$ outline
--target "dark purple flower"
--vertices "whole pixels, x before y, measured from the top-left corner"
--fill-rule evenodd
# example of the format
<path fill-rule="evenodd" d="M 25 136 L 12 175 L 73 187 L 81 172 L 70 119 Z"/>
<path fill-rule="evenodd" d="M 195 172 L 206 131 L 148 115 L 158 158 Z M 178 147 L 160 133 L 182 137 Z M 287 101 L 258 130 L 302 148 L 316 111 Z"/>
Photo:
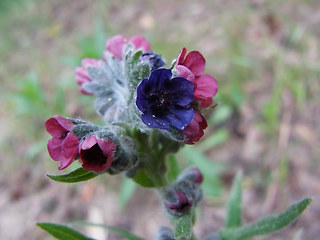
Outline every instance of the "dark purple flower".
<path fill-rule="evenodd" d="M 114 155 L 116 147 L 113 141 L 109 138 L 105 139 L 101 139 L 93 135 L 86 138 L 80 145 L 80 162 L 82 163 L 82 167 L 87 170 L 92 171 L 98 172 L 102 172 L 108 169 L 114 160 Z"/>
<path fill-rule="evenodd" d="M 137 106 L 142 113 L 141 118 L 148 127 L 169 130 L 173 127 L 182 130 L 186 128 L 192 119 L 194 113 L 193 108 L 189 105 L 193 100 L 193 84 L 185 78 L 179 77 L 172 78 L 171 70 L 167 69 L 159 69 L 152 71 L 150 77 L 143 79 L 137 89 L 137 98 L 136 102 Z"/>
<path fill-rule="evenodd" d="M 71 132 L 74 126 L 73 122 L 61 116 L 57 115 L 56 116 L 47 120 L 45 124 L 46 129 L 51 136 L 52 134 L 52 138 L 48 142 L 48 151 L 52 159 L 56 161 L 60 161 L 60 165 L 58 169 L 60 170 L 65 168 L 69 166 L 76 158 L 78 156 L 79 150 L 78 148 L 80 139 Z"/>

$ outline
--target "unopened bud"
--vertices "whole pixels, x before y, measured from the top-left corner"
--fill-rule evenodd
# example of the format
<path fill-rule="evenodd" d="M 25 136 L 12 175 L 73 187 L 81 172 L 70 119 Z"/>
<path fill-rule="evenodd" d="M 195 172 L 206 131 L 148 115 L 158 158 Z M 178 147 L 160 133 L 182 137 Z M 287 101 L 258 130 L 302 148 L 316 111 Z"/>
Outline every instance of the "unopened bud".
<path fill-rule="evenodd" d="M 199 169 L 196 167 L 190 167 L 183 171 L 178 178 L 178 181 L 188 180 L 194 182 L 192 183 L 201 184 L 203 181 L 203 176 Z"/>
<path fill-rule="evenodd" d="M 173 236 L 173 232 L 170 228 L 163 226 L 161 226 L 158 230 L 156 238 L 156 240 L 175 240 Z"/>

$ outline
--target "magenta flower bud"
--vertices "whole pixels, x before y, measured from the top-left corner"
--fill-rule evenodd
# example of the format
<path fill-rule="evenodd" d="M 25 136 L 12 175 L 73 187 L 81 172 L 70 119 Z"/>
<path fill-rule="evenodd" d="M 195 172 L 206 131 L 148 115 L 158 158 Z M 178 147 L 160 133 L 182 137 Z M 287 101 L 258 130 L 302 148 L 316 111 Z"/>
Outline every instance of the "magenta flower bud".
<path fill-rule="evenodd" d="M 199 169 L 196 167 L 190 167 L 183 171 L 181 175 L 179 176 L 178 181 L 181 181 L 188 180 L 196 184 L 201 184 L 203 181 L 203 176 Z"/>
<path fill-rule="evenodd" d="M 188 211 L 192 206 L 192 198 L 186 195 L 186 193 L 180 190 L 177 190 L 175 193 L 175 201 L 165 203 L 165 206 L 171 214 L 176 215 L 180 215 Z"/>
<path fill-rule="evenodd" d="M 144 53 L 150 50 L 150 43 L 142 36 L 134 36 L 128 41 L 136 48 L 134 49 L 140 50 Z"/>
<path fill-rule="evenodd" d="M 106 48 L 109 52 L 113 54 L 115 58 L 120 59 L 118 60 L 122 59 L 123 48 L 126 43 L 127 45 L 127 39 L 125 38 L 121 35 L 116 35 L 114 36 L 108 40 L 106 44 Z"/>
<path fill-rule="evenodd" d="M 194 114 L 192 119 L 188 126 L 182 131 L 185 137 L 184 142 L 187 144 L 193 144 L 198 141 L 200 140 L 200 139 L 204 134 L 204 129 L 206 129 L 208 125 L 206 120 L 202 115 L 202 114 L 195 110 L 194 109 Z"/>
<path fill-rule="evenodd" d="M 95 59 L 88 58 L 84 58 L 81 63 L 82 65 L 81 67 L 77 67 L 75 70 L 76 77 L 75 75 L 75 77 L 77 84 L 81 86 L 80 91 L 83 94 L 87 95 L 91 95 L 93 94 L 89 93 L 82 88 L 82 85 L 85 83 L 91 82 L 91 80 L 87 70 L 87 67 L 90 66 L 98 67 L 100 64 L 99 60 Z"/>
<path fill-rule="evenodd" d="M 57 115 L 56 116 L 47 120 L 45 124 L 46 129 L 53 138 L 49 140 L 47 145 L 49 154 L 54 161 L 60 161 L 60 165 L 58 169 L 61 170 L 67 167 L 77 158 L 78 154 L 78 147 L 80 138 L 71 132 L 74 126 L 73 122 L 61 116 Z"/>
<path fill-rule="evenodd" d="M 99 138 L 94 135 L 86 137 L 84 141 L 80 144 L 79 150 L 80 148 L 80 162 L 82 163 L 82 167 L 86 170 L 97 172 L 102 172 L 107 170 L 110 166 L 114 160 L 114 154 L 116 149 L 116 145 L 111 139 L 107 138 Z"/>
<path fill-rule="evenodd" d="M 129 41 L 124 37 L 121 35 L 115 35 L 115 36 L 109 39 L 106 44 L 106 48 L 116 59 L 121 60 L 123 56 L 124 47 L 129 43 L 133 45 L 133 47 L 137 50 L 142 50 L 144 53 L 150 50 L 150 43 L 142 36 L 136 36 L 132 37 Z"/>

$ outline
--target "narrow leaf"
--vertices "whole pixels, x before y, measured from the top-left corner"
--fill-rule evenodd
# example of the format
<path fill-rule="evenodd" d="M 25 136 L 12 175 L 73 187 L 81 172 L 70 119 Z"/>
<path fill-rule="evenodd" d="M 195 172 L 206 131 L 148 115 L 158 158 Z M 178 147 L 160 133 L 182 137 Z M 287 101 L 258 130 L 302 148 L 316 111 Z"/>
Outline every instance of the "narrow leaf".
<path fill-rule="evenodd" d="M 233 181 L 233 182 L 227 205 L 227 216 L 226 218 L 225 227 L 229 228 L 230 227 L 237 227 L 241 226 L 241 217 L 242 213 L 241 209 L 242 193 L 242 173 L 238 172 Z"/>
<path fill-rule="evenodd" d="M 225 128 L 221 128 L 215 132 L 210 136 L 204 139 L 197 147 L 198 151 L 204 152 L 218 145 L 222 144 L 227 141 L 229 137 L 229 133 L 227 129 Z"/>
<path fill-rule="evenodd" d="M 306 208 L 310 203 L 312 199 L 306 198 L 292 205 L 285 211 L 277 215 L 273 215 L 266 217 L 262 219 L 257 222 L 241 227 L 232 228 L 228 228 L 221 230 L 219 234 L 223 240 L 240 240 L 247 239 L 254 236 L 259 235 L 267 234 L 278 230 L 286 226 L 300 215 Z"/>
<path fill-rule="evenodd" d="M 120 205 L 122 209 L 125 208 L 125 207 L 135 191 L 137 185 L 130 179 L 123 176 L 122 181 L 119 195 L 119 199 Z"/>
<path fill-rule="evenodd" d="M 98 174 L 86 170 L 82 168 L 79 168 L 67 174 L 63 175 L 48 175 L 48 177 L 55 181 L 60 182 L 72 183 L 84 181 L 91 179 L 97 176 Z"/>
<path fill-rule="evenodd" d="M 64 225 L 57 224 L 51 223 L 41 222 L 43 223 L 37 223 L 37 227 L 38 226 L 47 232 L 54 237 L 60 240 L 95 240 L 92 238 L 90 238 L 75 230 L 71 228 Z"/>
<path fill-rule="evenodd" d="M 126 239 L 131 240 L 144 240 L 144 239 L 137 236 L 126 230 L 119 228 L 102 224 L 99 224 L 82 221 L 71 222 L 72 225 L 85 226 L 101 227 L 109 230 L 118 234 Z"/>
<path fill-rule="evenodd" d="M 193 218 L 191 214 L 187 214 L 175 219 L 175 233 L 174 235 L 175 239 L 187 240 L 191 239 L 192 235 Z"/>
<path fill-rule="evenodd" d="M 144 187 L 149 188 L 155 187 L 154 183 L 152 181 L 147 175 L 145 172 L 145 170 L 141 169 L 137 172 L 137 173 L 132 179 L 138 184 Z"/>

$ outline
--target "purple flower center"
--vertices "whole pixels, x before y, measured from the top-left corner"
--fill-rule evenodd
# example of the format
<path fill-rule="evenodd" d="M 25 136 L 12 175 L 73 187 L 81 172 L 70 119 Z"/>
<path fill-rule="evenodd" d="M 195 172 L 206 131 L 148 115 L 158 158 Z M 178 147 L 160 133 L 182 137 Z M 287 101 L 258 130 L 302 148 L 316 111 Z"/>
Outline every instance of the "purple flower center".
<path fill-rule="evenodd" d="M 97 166 L 101 166 L 105 164 L 106 164 L 108 157 L 104 155 L 101 149 L 98 144 L 95 144 L 94 146 L 87 150 L 82 150 L 82 159 L 84 159 L 86 165 Z"/>
<path fill-rule="evenodd" d="M 190 105 L 194 101 L 193 94 L 194 85 L 186 79 L 181 77 L 176 77 L 172 78 L 172 74 L 170 69 L 157 69 L 152 71 L 150 77 L 143 79 L 137 89 L 137 98 L 136 102 L 138 109 L 142 112 L 141 119 L 146 125 L 152 128 L 156 128 L 168 130 L 172 129 L 174 127 L 181 130 L 185 129 L 192 119 L 194 114 L 193 109 Z"/>
<path fill-rule="evenodd" d="M 147 99 L 150 104 L 150 106 L 152 113 L 156 116 L 160 116 L 167 113 L 168 112 L 168 108 L 171 104 L 172 96 L 172 94 L 162 89 L 159 89 L 149 95 Z"/>

